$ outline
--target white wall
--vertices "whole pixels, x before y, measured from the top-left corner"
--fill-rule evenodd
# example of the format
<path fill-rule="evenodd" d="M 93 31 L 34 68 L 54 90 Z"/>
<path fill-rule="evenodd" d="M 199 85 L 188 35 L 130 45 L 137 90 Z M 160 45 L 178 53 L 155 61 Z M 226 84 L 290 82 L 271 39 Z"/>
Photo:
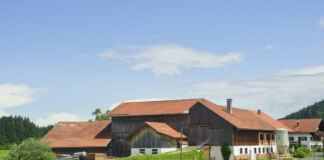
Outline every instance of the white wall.
<path fill-rule="evenodd" d="M 210 149 L 210 160 L 223 160 L 221 152 L 221 146 L 211 146 Z M 230 160 L 234 160 L 234 157 L 232 153 L 230 159 Z M 233 146 L 229 146 L 231 149 L 233 153 Z"/>
<path fill-rule="evenodd" d="M 270 145 L 257 145 L 253 146 L 234 146 L 234 152 L 233 152 L 236 157 L 236 155 L 242 155 L 246 154 L 245 151 L 246 147 L 248 152 L 247 154 L 250 154 L 252 158 L 252 159 L 256 159 L 256 155 L 257 154 L 263 154 L 268 153 L 267 150 L 268 149 L 271 154 L 271 148 L 273 149 L 273 153 L 276 153 L 277 152 L 277 148 L 276 145 L 268 146 Z M 243 152 L 242 154 L 240 152 L 240 151 L 241 147 Z M 256 154 L 254 153 L 254 148 L 256 148 L 256 153 Z M 265 152 L 263 152 L 263 148 L 265 148 Z M 259 152 L 259 147 L 260 149 L 261 152 Z"/>
<path fill-rule="evenodd" d="M 275 153 L 277 152 L 277 148 L 276 145 L 268 146 L 260 145 L 256 145 L 258 146 L 230 146 L 231 150 L 232 150 L 232 154 L 230 158 L 232 160 L 235 158 L 233 157 L 237 155 L 241 155 L 240 152 L 240 148 L 244 149 L 243 150 L 243 156 L 245 153 L 245 148 L 249 149 L 248 150 L 248 154 L 251 154 L 252 159 L 256 159 L 256 154 L 262 154 L 263 154 L 263 150 L 262 148 L 265 148 L 265 152 L 267 152 L 266 148 L 267 149 L 268 147 L 270 152 L 271 150 L 270 151 L 271 146 L 273 148 L 273 152 Z M 222 146 L 211 146 L 210 154 L 211 160 L 222 160 L 221 147 Z M 257 148 L 257 152 L 255 155 L 254 152 L 254 148 Z M 261 153 L 259 153 L 258 147 L 259 148 L 261 148 Z"/>
<path fill-rule="evenodd" d="M 140 151 L 140 149 L 145 149 L 145 154 L 148 155 L 152 154 L 152 149 L 157 149 L 158 153 L 158 154 L 172 151 L 174 151 L 178 148 L 131 148 L 131 155 L 137 155 L 141 154 Z"/>
<path fill-rule="evenodd" d="M 288 137 L 289 136 L 290 137 L 294 137 L 294 141 L 292 142 L 298 142 L 298 140 L 299 138 L 297 137 L 307 137 L 307 141 L 301 141 L 301 145 L 307 146 L 310 150 L 311 148 L 311 139 L 312 135 L 308 133 L 289 133 Z M 291 142 L 293 141 L 288 141 Z"/>

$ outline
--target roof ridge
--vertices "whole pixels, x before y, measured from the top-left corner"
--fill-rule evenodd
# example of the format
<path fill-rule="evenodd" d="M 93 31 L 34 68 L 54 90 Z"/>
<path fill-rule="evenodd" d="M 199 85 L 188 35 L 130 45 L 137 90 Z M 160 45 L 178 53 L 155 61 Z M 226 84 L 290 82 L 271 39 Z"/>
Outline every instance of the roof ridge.
<path fill-rule="evenodd" d="M 206 100 L 203 98 L 191 98 L 187 99 L 172 99 L 158 100 L 153 100 L 139 101 L 125 101 L 121 103 L 138 103 L 153 102 L 159 102 L 174 101 L 182 101 L 197 100 Z"/>

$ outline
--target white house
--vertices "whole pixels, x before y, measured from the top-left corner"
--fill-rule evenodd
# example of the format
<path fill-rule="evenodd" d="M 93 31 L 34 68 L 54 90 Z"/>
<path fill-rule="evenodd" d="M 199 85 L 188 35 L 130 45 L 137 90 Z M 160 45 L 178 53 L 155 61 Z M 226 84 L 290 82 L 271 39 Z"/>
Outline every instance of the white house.
<path fill-rule="evenodd" d="M 292 130 L 289 134 L 289 140 L 290 144 L 294 144 L 299 141 L 302 146 L 307 146 L 310 150 L 314 149 L 316 145 L 319 146 L 323 147 L 323 143 L 322 142 L 323 138 L 318 134 L 318 131 L 324 131 L 324 125 L 322 119 L 292 119 L 288 120 L 278 120 L 282 123 L 288 127 Z"/>

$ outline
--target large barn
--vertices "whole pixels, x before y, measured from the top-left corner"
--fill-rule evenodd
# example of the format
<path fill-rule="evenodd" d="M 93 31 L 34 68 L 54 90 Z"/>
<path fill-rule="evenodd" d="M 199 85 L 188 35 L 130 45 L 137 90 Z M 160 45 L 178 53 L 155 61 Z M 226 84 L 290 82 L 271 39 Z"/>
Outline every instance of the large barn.
<path fill-rule="evenodd" d="M 210 159 L 216 159 L 221 157 L 220 146 L 226 142 L 232 149 L 235 158 L 238 159 L 241 157 L 250 157 L 254 159 L 259 155 L 275 153 L 277 149 L 275 138 L 275 132 L 277 129 L 284 128 L 290 131 L 292 130 L 260 110 L 248 110 L 233 108 L 231 99 L 227 99 L 227 106 L 223 106 L 217 105 L 205 99 L 187 99 L 185 100 L 171 100 L 159 101 L 137 102 L 126 102 L 121 104 L 109 113 L 108 116 L 112 117 L 112 129 L 113 137 L 108 147 L 109 153 L 115 156 L 128 156 L 141 151 L 146 152 L 148 148 L 152 154 L 154 151 L 168 148 L 175 147 L 175 144 L 171 144 L 172 139 L 165 140 L 163 137 L 173 137 L 165 134 L 159 134 L 160 127 L 155 128 L 150 125 L 151 122 L 157 122 L 162 123 L 173 128 L 175 132 L 183 131 L 184 138 L 188 140 L 189 145 L 195 145 L 207 140 L 210 147 Z M 180 143 L 175 141 L 174 137 L 172 142 Z M 150 144 L 149 142 L 155 143 L 155 145 Z M 170 145 L 165 145 L 167 143 Z"/>

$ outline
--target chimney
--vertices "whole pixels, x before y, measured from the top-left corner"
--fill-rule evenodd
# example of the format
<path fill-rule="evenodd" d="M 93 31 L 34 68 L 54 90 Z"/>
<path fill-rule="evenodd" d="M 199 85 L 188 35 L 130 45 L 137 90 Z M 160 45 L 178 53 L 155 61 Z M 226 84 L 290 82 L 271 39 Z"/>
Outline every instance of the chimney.
<path fill-rule="evenodd" d="M 296 127 L 300 126 L 300 121 L 298 119 L 296 126 Z"/>
<path fill-rule="evenodd" d="M 257 110 L 258 115 L 261 115 L 261 110 L 259 110 L 261 109 Z"/>
<path fill-rule="evenodd" d="M 227 112 L 230 114 L 232 114 L 232 99 L 227 99 Z"/>

